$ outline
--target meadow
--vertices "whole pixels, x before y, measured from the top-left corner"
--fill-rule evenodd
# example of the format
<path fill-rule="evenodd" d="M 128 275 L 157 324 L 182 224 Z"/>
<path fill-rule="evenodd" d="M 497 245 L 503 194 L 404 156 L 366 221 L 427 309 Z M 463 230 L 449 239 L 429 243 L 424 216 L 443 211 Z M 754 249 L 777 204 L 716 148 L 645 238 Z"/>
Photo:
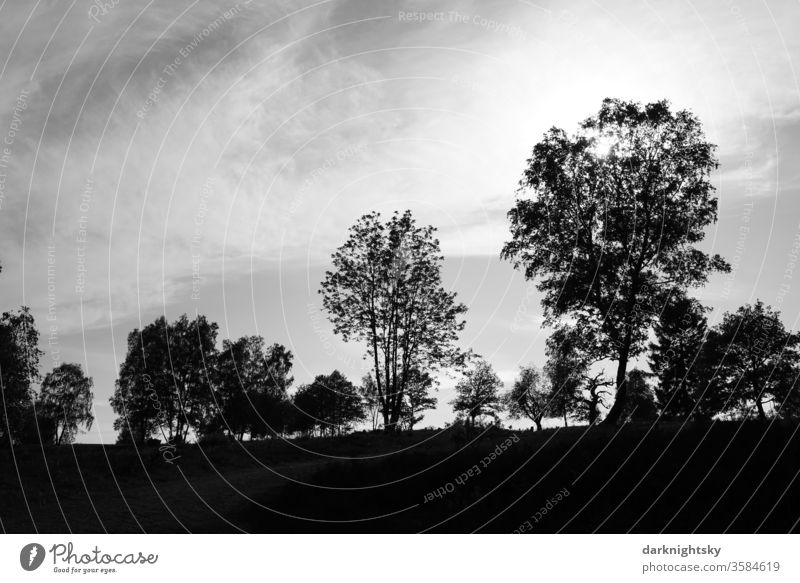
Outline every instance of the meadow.
<path fill-rule="evenodd" d="M 800 518 L 800 440 L 796 423 L 734 422 L 579 427 L 517 432 L 493 427 L 467 432 L 462 429 L 426 430 L 390 434 L 362 432 L 339 437 L 182 446 L 171 465 L 156 447 L 82 445 L 14 448 L 0 453 L 0 519 L 5 532 L 542 532 L 648 532 L 795 532 Z"/>

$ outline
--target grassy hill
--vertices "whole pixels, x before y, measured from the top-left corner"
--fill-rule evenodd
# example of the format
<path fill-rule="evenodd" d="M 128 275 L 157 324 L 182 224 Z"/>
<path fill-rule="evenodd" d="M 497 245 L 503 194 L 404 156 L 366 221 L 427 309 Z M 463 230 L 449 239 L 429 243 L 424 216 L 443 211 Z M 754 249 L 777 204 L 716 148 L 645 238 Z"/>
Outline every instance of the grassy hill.
<path fill-rule="evenodd" d="M 337 438 L 182 447 L 176 464 L 167 464 L 156 447 L 143 450 L 120 446 L 26 447 L 0 453 L 0 521 L 7 532 L 318 532 L 781 532 L 796 531 L 800 513 L 800 439 L 797 425 L 745 423 L 703 424 L 554 429 L 541 432 L 512 432 L 493 428 L 475 433 L 420 431 L 395 435 L 360 433 Z"/>

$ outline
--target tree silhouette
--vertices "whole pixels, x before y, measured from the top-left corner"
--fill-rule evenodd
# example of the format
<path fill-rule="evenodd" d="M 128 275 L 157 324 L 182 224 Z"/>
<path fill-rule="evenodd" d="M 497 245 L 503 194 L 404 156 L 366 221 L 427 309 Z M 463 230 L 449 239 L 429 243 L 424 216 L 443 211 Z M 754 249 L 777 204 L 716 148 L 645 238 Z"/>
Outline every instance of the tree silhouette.
<path fill-rule="evenodd" d="M 15 439 L 22 444 L 31 444 L 50 445 L 55 444 L 57 432 L 56 422 L 53 418 L 44 413 L 44 409 L 39 399 L 35 399 L 22 408 L 22 421 L 18 429 L 15 434 Z"/>
<path fill-rule="evenodd" d="M 300 387 L 293 397 L 294 404 L 301 419 L 296 421 L 295 428 L 302 431 L 317 431 L 321 434 L 340 435 L 351 429 L 353 424 L 365 418 L 362 401 L 357 388 L 338 370 L 334 370 L 330 375 L 318 375 L 312 383 Z"/>
<path fill-rule="evenodd" d="M 220 409 L 219 415 L 212 424 L 217 428 L 226 430 L 241 441 L 245 434 L 250 434 L 251 438 L 276 433 L 283 433 L 285 404 L 288 399 L 287 390 L 293 380 L 289 376 L 292 364 L 292 354 L 281 345 L 275 344 L 265 350 L 263 337 L 257 336 L 245 336 L 235 341 L 223 340 L 222 350 L 216 360 L 215 378 L 217 405 Z"/>
<path fill-rule="evenodd" d="M 362 378 L 362 383 L 359 389 L 362 398 L 366 419 L 370 424 L 373 431 L 377 430 L 380 424 L 381 406 L 381 402 L 379 397 L 377 385 L 374 378 L 370 372 Z"/>
<path fill-rule="evenodd" d="M 665 305 L 654 327 L 655 342 L 650 344 L 650 367 L 658 381 L 655 391 L 656 400 L 663 418 L 692 416 L 706 420 L 721 411 L 723 404 L 720 400 L 720 394 L 711 383 L 713 368 L 707 360 L 708 351 L 704 347 L 707 331 L 706 309 L 696 300 L 681 293 L 670 298 Z"/>
<path fill-rule="evenodd" d="M 332 256 L 333 271 L 328 271 L 322 285 L 323 303 L 336 332 L 346 341 L 353 340 L 364 342 L 372 365 L 385 431 L 396 430 L 403 414 L 410 371 L 415 369 L 433 372 L 438 369 L 463 365 L 468 355 L 456 346 L 458 335 L 465 323 L 461 318 L 467 307 L 455 301 L 455 293 L 445 291 L 441 282 L 441 265 L 443 260 L 433 226 L 418 227 L 409 210 L 402 214 L 396 213 L 384 224 L 379 213 L 371 213 L 363 216 L 350 228 L 348 240 Z"/>
<path fill-rule="evenodd" d="M 92 410 L 93 395 L 92 390 L 93 382 L 91 378 L 85 376 L 80 365 L 73 363 L 62 363 L 46 375 L 42 383 L 40 397 L 40 404 L 43 415 L 53 420 L 55 428 L 55 444 L 71 443 L 77 434 L 80 425 L 84 425 L 87 430 L 91 428 L 94 421 L 94 416 Z"/>
<path fill-rule="evenodd" d="M 250 429 L 251 437 L 259 437 L 272 436 L 283 433 L 286 429 L 289 404 L 288 390 L 294 379 L 289 375 L 292 367 L 293 353 L 280 344 L 274 343 L 264 351 L 265 377 L 263 383 L 253 395 L 254 414 Z"/>
<path fill-rule="evenodd" d="M 513 419 L 527 418 L 534 422 L 538 430 L 542 431 L 542 419 L 548 414 L 550 403 L 550 391 L 543 374 L 534 366 L 523 366 L 520 370 L 520 375 L 515 381 L 512 389 L 505 397 L 506 408 Z"/>
<path fill-rule="evenodd" d="M 733 409 L 747 415 L 755 408 L 757 417 L 763 421 L 767 417 L 765 405 L 772 403 L 780 413 L 792 414 L 795 399 L 793 387 L 800 373 L 798 348 L 800 341 L 797 335 L 786 330 L 777 312 L 759 300 L 755 304 L 742 306 L 734 313 L 726 313 L 721 323 L 712 330 L 707 339 L 708 348 L 717 367 L 714 375 L 726 397 L 729 410 Z"/>
<path fill-rule="evenodd" d="M 523 270 L 527 279 L 538 279 L 538 289 L 544 293 L 543 304 L 546 322 L 553 325 L 564 316 L 596 334 L 607 357 L 616 361 L 616 399 L 605 420 L 618 423 L 625 406 L 628 361 L 642 352 L 652 323 L 671 292 L 705 284 L 709 272 L 730 270 L 726 262 L 717 255 L 711 257 L 694 246 L 704 238 L 705 228 L 717 220 L 717 203 L 709 177 L 717 165 L 713 145 L 706 141 L 699 120 L 688 111 L 672 112 L 666 100 L 645 105 L 606 98 L 598 114 L 582 122 L 578 134 L 570 137 L 562 129 L 552 128 L 534 148 L 520 184 L 520 191 L 533 193 L 531 198 L 520 198 L 509 213 L 511 236 L 501 255 Z"/>
<path fill-rule="evenodd" d="M 409 370 L 408 378 L 405 384 L 405 391 L 404 408 L 402 414 L 402 423 L 407 429 L 412 430 L 417 423 L 423 419 L 424 415 L 419 414 L 423 411 L 436 408 L 437 402 L 437 398 L 430 395 L 430 391 L 438 384 L 428 373 L 423 373 L 416 369 Z"/>
<path fill-rule="evenodd" d="M 119 432 L 120 440 L 124 442 L 129 438 L 132 442 L 143 445 L 147 439 L 159 432 L 168 442 L 173 440 L 173 419 L 176 414 L 171 391 L 168 360 L 166 347 L 167 323 L 165 317 L 161 317 L 140 331 L 136 328 L 127 335 L 127 355 L 120 367 L 120 371 L 110 403 L 114 412 L 119 416 L 114 423 L 114 429 Z"/>
<path fill-rule="evenodd" d="M 184 443 L 191 429 L 200 434 L 214 421 L 215 413 L 209 376 L 216 359 L 216 337 L 218 326 L 199 315 L 192 321 L 184 314 L 170 325 L 163 316 L 141 330 L 135 329 L 129 334 L 126 358 L 121 367 L 114 394 L 110 400 L 113 410 L 120 416 L 115 422 L 115 429 L 122 431 L 124 426 L 135 441 L 142 443 L 158 431 L 167 442 Z"/>
<path fill-rule="evenodd" d="M 647 380 L 648 374 L 637 368 L 628 372 L 627 378 L 627 382 L 629 389 L 629 397 L 626 402 L 622 419 L 627 422 L 635 421 L 644 422 L 653 422 L 658 416 L 658 412 L 655 400 L 655 395 Z"/>
<path fill-rule="evenodd" d="M 0 392 L 3 396 L 0 400 L 0 441 L 15 442 L 24 426 L 33 400 L 33 390 L 32 385 L 41 378 L 38 371 L 40 359 L 43 353 L 38 347 L 39 334 L 29 308 L 22 306 L 18 312 L 5 312 L 0 319 Z"/>
<path fill-rule="evenodd" d="M 454 387 L 458 396 L 450 403 L 456 413 L 464 413 L 468 419 L 471 427 L 475 427 L 476 419 L 488 416 L 497 420 L 499 412 L 503 410 L 504 404 L 498 392 L 503 385 L 502 381 L 495 373 L 490 364 L 483 360 L 478 360 L 473 369 L 466 371 L 462 380 Z"/>
<path fill-rule="evenodd" d="M 605 397 L 611 394 L 604 388 L 612 384 L 601 372 L 592 373 L 591 368 L 603 360 L 602 348 L 598 346 L 596 338 L 590 331 L 573 325 L 562 325 L 553 332 L 546 342 L 546 353 L 548 358 L 545 368 L 545 372 L 550 381 L 551 391 L 549 398 L 551 413 L 563 417 L 566 425 L 568 416 L 573 416 L 580 420 L 586 420 L 591 424 L 596 422 L 600 414 L 600 407 L 605 405 Z"/>

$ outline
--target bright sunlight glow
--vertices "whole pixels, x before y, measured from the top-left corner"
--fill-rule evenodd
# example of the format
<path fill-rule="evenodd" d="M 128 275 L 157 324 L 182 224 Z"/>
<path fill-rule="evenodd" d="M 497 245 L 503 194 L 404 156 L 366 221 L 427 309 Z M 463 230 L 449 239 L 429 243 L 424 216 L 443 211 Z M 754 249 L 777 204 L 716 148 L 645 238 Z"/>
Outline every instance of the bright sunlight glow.
<path fill-rule="evenodd" d="M 613 137 L 609 136 L 603 136 L 601 135 L 595 138 L 594 144 L 592 149 L 597 156 L 602 157 L 606 157 L 610 152 L 612 148 L 616 142 Z"/>

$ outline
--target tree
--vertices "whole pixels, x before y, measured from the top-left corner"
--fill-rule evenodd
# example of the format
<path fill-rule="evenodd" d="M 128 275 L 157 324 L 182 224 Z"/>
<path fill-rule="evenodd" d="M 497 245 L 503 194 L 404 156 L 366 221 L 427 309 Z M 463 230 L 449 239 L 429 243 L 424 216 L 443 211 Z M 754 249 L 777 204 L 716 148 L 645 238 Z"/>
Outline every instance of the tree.
<path fill-rule="evenodd" d="M 742 306 L 734 313 L 726 313 L 721 323 L 711 331 L 707 341 L 713 360 L 716 364 L 715 379 L 726 397 L 727 407 L 747 415 L 755 408 L 757 416 L 761 421 L 767 418 L 765 406 L 771 403 L 775 405 L 778 412 L 791 413 L 794 400 L 794 385 L 800 373 L 798 347 L 800 340 L 797 335 L 786 330 L 777 312 L 759 300 L 755 304 Z"/>
<path fill-rule="evenodd" d="M 71 443 L 77 434 L 80 424 L 90 429 L 94 421 L 92 409 L 93 395 L 92 391 L 93 379 L 85 376 L 80 365 L 75 363 L 63 363 L 47 374 L 42 383 L 40 397 L 40 404 L 43 415 L 53 420 L 55 427 L 55 444 Z"/>
<path fill-rule="evenodd" d="M 52 417 L 44 414 L 42 404 L 40 400 L 36 399 L 27 404 L 22 411 L 22 421 L 15 435 L 15 439 L 20 443 L 27 444 L 51 445 L 56 443 L 57 428 L 55 421 Z"/>
<path fill-rule="evenodd" d="M 189 320 L 186 313 L 176 320 L 168 330 L 168 341 L 172 387 L 175 394 L 177 408 L 175 436 L 178 442 L 182 443 L 186 441 L 189 431 L 193 429 L 198 433 L 203 433 L 206 424 L 215 414 L 212 396 L 212 385 L 209 378 L 217 354 L 216 341 L 218 325 L 207 320 L 205 316 L 199 315 L 193 320 Z"/>
<path fill-rule="evenodd" d="M 285 433 L 288 419 L 287 414 L 290 405 L 288 391 L 294 379 L 290 375 L 294 355 L 281 344 L 274 343 L 264 351 L 264 382 L 257 388 L 252 397 L 254 417 L 250 429 L 251 437 L 259 437 L 272 436 Z"/>
<path fill-rule="evenodd" d="M 418 227 L 409 210 L 402 214 L 396 213 L 386 222 L 382 222 L 380 212 L 363 215 L 350 230 L 348 239 L 332 256 L 333 271 L 328 271 L 322 285 L 323 304 L 334 326 L 334 331 L 346 341 L 354 340 L 366 343 L 367 357 L 371 359 L 385 431 L 396 430 L 402 416 L 410 370 L 432 371 L 444 368 L 463 366 L 469 355 L 456 346 L 458 335 L 466 323 L 460 318 L 466 311 L 466 306 L 455 301 L 455 293 L 446 291 L 441 282 L 441 267 L 443 260 L 433 226 Z"/>
<path fill-rule="evenodd" d="M 626 422 L 636 421 L 643 422 L 653 422 L 658 416 L 654 393 L 647 380 L 648 374 L 641 370 L 635 368 L 629 372 L 626 380 L 629 388 L 629 396 L 624 410 L 622 419 Z"/>
<path fill-rule="evenodd" d="M 147 439 L 159 432 L 168 443 L 172 440 L 172 420 L 174 413 L 168 375 L 165 371 L 166 337 L 166 319 L 162 317 L 141 330 L 135 329 L 127 335 L 127 355 L 120 367 L 120 372 L 115 384 L 115 392 L 109 400 L 113 410 L 119 416 L 114 422 L 114 428 L 119 434 L 119 442 L 127 442 L 128 438 L 133 443 L 144 445 Z"/>
<path fill-rule="evenodd" d="M 111 408 L 120 416 L 114 421 L 114 429 L 127 436 L 136 443 L 143 445 L 149 437 L 159 432 L 167 443 L 171 443 L 174 439 L 177 411 L 172 386 L 167 346 L 168 328 L 166 318 L 162 316 L 141 330 L 135 329 L 128 334 L 126 357 L 121 366 L 114 393 L 110 399 Z"/>
<path fill-rule="evenodd" d="M 645 105 L 606 98 L 598 114 L 584 121 L 575 136 L 553 127 L 534 148 L 520 184 L 520 193 L 531 192 L 532 198 L 520 198 L 509 213 L 511 240 L 504 245 L 501 256 L 523 270 L 527 279 L 538 279 L 537 288 L 544 293 L 543 304 L 546 323 L 552 325 L 566 316 L 597 335 L 606 357 L 616 361 L 616 397 L 605 421 L 617 424 L 625 407 L 628 361 L 642 352 L 659 308 L 672 293 L 704 284 L 711 272 L 731 269 L 719 255 L 710 256 L 695 247 L 705 236 L 705 228 L 717 220 L 717 203 L 709 176 L 717 166 L 713 145 L 706 141 L 699 120 L 688 111 L 672 112 L 666 100 Z"/>
<path fill-rule="evenodd" d="M 577 412 L 581 399 L 583 366 L 583 356 L 579 351 L 569 328 L 561 327 L 556 330 L 547 341 L 546 351 L 548 356 L 544 369 L 549 381 L 551 391 L 548 397 L 550 414 L 563 418 L 564 426 L 568 426 L 568 417 Z"/>
<path fill-rule="evenodd" d="M 114 394 L 110 400 L 113 409 L 119 416 L 114 425 L 119 432 L 127 425 L 128 433 L 142 445 L 156 432 L 160 432 L 167 443 L 185 443 L 191 429 L 200 434 L 213 422 L 216 414 L 213 405 L 212 391 L 209 376 L 217 355 L 215 343 L 218 326 L 201 315 L 190 321 L 185 314 L 170 325 L 163 316 L 141 330 L 135 329 L 129 334 L 126 358 L 121 367 Z"/>
<path fill-rule="evenodd" d="M 300 415 L 305 418 L 297 422 L 297 429 L 305 431 L 317 431 L 321 434 L 340 435 L 352 429 L 353 424 L 365 418 L 362 401 L 357 388 L 338 370 L 334 370 L 330 375 L 318 375 L 311 384 L 300 387 L 293 398 L 294 404 Z"/>
<path fill-rule="evenodd" d="M 535 423 L 537 430 L 542 430 L 542 419 L 548 414 L 550 403 L 550 391 L 543 374 L 534 366 L 523 366 L 520 370 L 520 374 L 511 391 L 505 397 L 506 407 L 512 419 L 518 419 L 526 417 Z"/>
<path fill-rule="evenodd" d="M 5 440 L 13 444 L 26 423 L 26 416 L 33 400 L 33 384 L 39 380 L 39 362 L 43 352 L 38 348 L 39 334 L 29 308 L 22 306 L 18 312 L 5 312 L 0 319 L 0 398 L 0 440 Z"/>
<path fill-rule="evenodd" d="M 599 419 L 600 413 L 600 407 L 604 407 L 607 405 L 605 398 L 612 393 L 604 388 L 614 383 L 604 376 L 602 372 L 584 376 L 583 396 L 576 414 L 576 418 L 582 421 L 588 421 L 590 425 L 595 423 Z"/>
<path fill-rule="evenodd" d="M 551 413 L 563 417 L 566 426 L 569 415 L 593 424 L 599 419 L 601 405 L 605 407 L 605 397 L 611 394 L 603 388 L 611 384 L 602 372 L 592 373 L 591 368 L 603 360 L 602 350 L 598 345 L 596 337 L 590 330 L 582 329 L 574 325 L 562 325 L 553 332 L 546 342 L 546 353 L 548 358 L 545 368 L 545 372 L 550 381 L 551 391 L 550 401 Z"/>
<path fill-rule="evenodd" d="M 289 376 L 292 364 L 292 353 L 279 344 L 274 344 L 266 350 L 261 336 L 246 336 L 234 341 L 224 340 L 221 352 L 216 360 L 214 371 L 217 398 L 218 416 L 210 425 L 218 429 L 224 429 L 241 441 L 248 432 L 252 438 L 275 433 L 282 433 L 284 429 L 285 404 L 288 399 L 287 391 L 293 379 Z"/>
<path fill-rule="evenodd" d="M 658 381 L 655 391 L 656 401 L 663 417 L 693 417 L 707 419 L 721 411 L 723 404 L 719 398 L 719 393 L 710 382 L 712 368 L 707 361 L 707 351 L 704 346 L 708 330 L 707 326 L 706 309 L 697 300 L 681 294 L 669 298 L 654 326 L 655 342 L 650 344 L 650 367 Z"/>
<path fill-rule="evenodd" d="M 367 374 L 362 379 L 362 383 L 360 389 L 360 393 L 362 398 L 366 419 L 371 425 L 373 431 L 377 430 L 380 423 L 381 407 L 381 402 L 379 396 L 376 382 L 372 374 Z"/>
<path fill-rule="evenodd" d="M 419 414 L 423 411 L 436 408 L 437 402 L 437 398 L 430 395 L 430 390 L 438 384 L 430 374 L 421 372 L 415 368 L 409 371 L 405 392 L 404 407 L 402 414 L 402 424 L 410 430 L 413 430 L 415 424 L 422 420 L 424 415 Z"/>
<path fill-rule="evenodd" d="M 455 387 L 457 397 L 450 403 L 456 413 L 464 413 L 469 420 L 470 426 L 474 428 L 476 419 L 488 416 L 497 420 L 499 412 L 503 410 L 503 402 L 498 392 L 503 384 L 490 365 L 484 360 L 478 360 L 473 369 L 466 372 L 463 378 Z"/>
<path fill-rule="evenodd" d="M 219 415 L 212 424 L 216 429 L 225 430 L 241 442 L 252 425 L 252 396 L 263 379 L 263 338 L 252 336 L 241 338 L 235 341 L 223 340 L 222 347 L 214 368 L 216 404 L 219 410 Z"/>

